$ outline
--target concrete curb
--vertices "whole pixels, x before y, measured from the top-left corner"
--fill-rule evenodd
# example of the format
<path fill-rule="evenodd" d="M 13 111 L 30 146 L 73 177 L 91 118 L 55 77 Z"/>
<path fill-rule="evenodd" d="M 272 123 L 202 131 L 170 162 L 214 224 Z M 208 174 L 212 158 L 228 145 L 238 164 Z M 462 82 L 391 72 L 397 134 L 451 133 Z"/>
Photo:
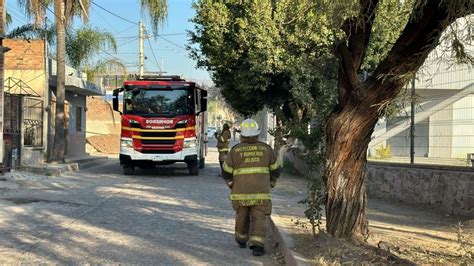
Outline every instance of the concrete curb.
<path fill-rule="evenodd" d="M 79 170 L 79 164 L 77 163 L 58 164 L 54 163 L 49 163 L 51 164 L 46 164 L 34 165 L 22 167 L 22 171 L 32 172 L 36 174 L 59 176 L 66 173 L 71 172 L 75 172 Z"/>
<path fill-rule="evenodd" d="M 293 240 L 289 234 L 284 230 L 277 227 L 274 221 L 270 216 L 269 223 L 271 228 L 270 228 L 275 237 L 278 244 L 278 248 L 280 252 L 281 252 L 283 256 L 285 261 L 285 265 L 292 265 L 290 266 L 299 265 L 311 265 L 310 261 L 306 259 L 300 254 L 290 249 L 293 244 Z"/>

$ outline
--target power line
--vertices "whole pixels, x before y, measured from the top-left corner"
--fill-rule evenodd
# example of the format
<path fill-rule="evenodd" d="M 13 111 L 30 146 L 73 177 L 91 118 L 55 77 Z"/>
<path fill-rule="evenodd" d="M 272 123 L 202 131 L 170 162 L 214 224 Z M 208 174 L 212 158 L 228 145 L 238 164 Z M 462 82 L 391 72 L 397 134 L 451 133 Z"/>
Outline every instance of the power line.
<path fill-rule="evenodd" d="M 91 1 L 91 3 L 99 8 L 112 15 L 118 18 L 130 23 L 138 26 L 138 23 L 131 21 L 125 18 L 110 11 L 99 5 L 93 1 Z"/>
<path fill-rule="evenodd" d="M 150 37 L 151 37 L 158 36 L 156 37 L 165 36 L 172 36 L 183 35 L 187 35 L 187 33 L 168 33 L 164 34 L 160 34 L 150 35 Z"/>
<path fill-rule="evenodd" d="M 157 66 L 161 73 L 163 70 L 161 68 L 157 59 L 151 43 L 150 38 L 147 38 L 150 48 L 150 49 L 155 60 Z"/>
<path fill-rule="evenodd" d="M 187 49 L 182 46 L 162 36 L 158 35 L 156 36 L 158 37 L 175 46 L 181 49 L 185 50 Z"/>
<path fill-rule="evenodd" d="M 167 34 L 159 34 L 147 35 L 147 37 L 157 37 L 168 36 L 172 36 L 185 35 L 188 33 L 169 33 Z M 125 38 L 123 39 L 132 38 L 136 38 L 136 36 L 130 36 L 126 37 L 115 37 L 118 38 Z"/>
<path fill-rule="evenodd" d="M 100 12 L 97 12 L 97 13 L 102 19 L 104 21 L 113 29 L 115 30 L 115 27 L 106 19 L 105 18 Z"/>
<path fill-rule="evenodd" d="M 133 25 L 129 27 L 116 33 L 117 34 L 119 34 L 129 30 L 135 27 L 135 25 Z"/>

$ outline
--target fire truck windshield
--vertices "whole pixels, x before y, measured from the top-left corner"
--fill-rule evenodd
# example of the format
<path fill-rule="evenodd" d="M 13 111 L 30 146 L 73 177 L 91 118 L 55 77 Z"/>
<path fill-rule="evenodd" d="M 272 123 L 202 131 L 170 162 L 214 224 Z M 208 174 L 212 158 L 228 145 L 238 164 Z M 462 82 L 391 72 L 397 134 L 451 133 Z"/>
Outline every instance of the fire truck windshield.
<path fill-rule="evenodd" d="M 154 116 L 163 116 L 172 117 L 181 115 L 192 114 L 194 113 L 194 102 L 193 91 L 187 88 L 160 89 L 156 89 L 134 88 L 134 89 L 126 91 L 124 95 L 124 113 L 147 117 Z"/>

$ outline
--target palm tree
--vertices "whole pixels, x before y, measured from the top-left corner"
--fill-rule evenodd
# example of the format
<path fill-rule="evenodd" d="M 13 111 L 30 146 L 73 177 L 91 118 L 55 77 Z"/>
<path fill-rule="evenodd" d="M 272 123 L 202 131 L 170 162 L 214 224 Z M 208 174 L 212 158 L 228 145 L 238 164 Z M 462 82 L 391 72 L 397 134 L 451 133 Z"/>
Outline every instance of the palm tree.
<path fill-rule="evenodd" d="M 85 22 L 88 18 L 89 0 L 75 0 L 71 1 L 59 0 L 54 0 L 54 7 L 56 31 L 56 56 L 57 66 L 56 101 L 55 126 L 55 132 L 53 144 L 53 150 L 51 156 L 47 161 L 64 162 L 66 146 L 65 141 L 65 116 L 64 112 L 65 92 L 65 45 L 66 27 L 72 20 L 73 16 L 78 15 L 82 17 Z M 18 0 L 18 3 L 25 8 L 26 14 L 34 18 L 34 24 L 37 25 L 44 20 L 45 10 L 52 2 L 52 0 Z"/>
<path fill-rule="evenodd" d="M 76 0 L 72 1 L 56 0 L 54 2 L 55 11 L 56 39 L 57 80 L 56 89 L 56 102 L 55 125 L 55 131 L 51 161 L 60 162 L 65 162 L 65 157 L 66 145 L 64 104 L 65 102 L 65 72 L 66 28 L 67 24 L 71 22 L 72 18 L 75 14 L 80 14 L 85 22 L 88 17 L 89 0 Z"/>
<path fill-rule="evenodd" d="M 0 135 L 1 133 L 0 140 L 1 141 L 0 148 L 0 162 L 3 162 L 3 149 L 4 151 L 3 142 L 3 98 L 4 92 L 3 94 L 4 84 L 4 55 L 3 38 L 5 30 L 6 14 L 5 4 L 5 0 L 0 0 L 0 106 L 1 110 L 0 114 Z"/>
<path fill-rule="evenodd" d="M 68 61 L 71 65 L 73 67 L 82 71 L 86 72 L 88 81 L 93 81 L 96 75 L 105 73 L 109 70 L 118 70 L 126 76 L 126 67 L 120 60 L 113 58 L 92 62 L 93 56 L 104 49 L 108 49 L 115 53 L 117 49 L 116 41 L 112 33 L 103 30 L 95 29 L 89 26 L 87 26 L 71 32 L 68 32 L 66 39 L 66 53 Z"/>

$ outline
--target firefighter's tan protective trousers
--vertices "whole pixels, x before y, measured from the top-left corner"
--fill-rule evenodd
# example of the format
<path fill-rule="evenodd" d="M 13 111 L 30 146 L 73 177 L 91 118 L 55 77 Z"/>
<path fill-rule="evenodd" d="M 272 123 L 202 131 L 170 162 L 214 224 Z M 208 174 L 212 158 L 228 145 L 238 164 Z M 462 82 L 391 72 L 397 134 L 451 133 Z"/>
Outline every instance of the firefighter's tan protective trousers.
<path fill-rule="evenodd" d="M 245 206 L 246 204 L 242 202 L 236 201 L 232 202 L 234 210 L 236 211 L 235 224 L 235 238 L 236 242 L 240 243 L 244 243 L 248 242 L 249 247 L 256 246 L 264 247 L 266 232 L 266 219 L 271 213 L 271 207 L 272 209 L 271 201 L 265 199 L 262 204 L 250 206 Z"/>

